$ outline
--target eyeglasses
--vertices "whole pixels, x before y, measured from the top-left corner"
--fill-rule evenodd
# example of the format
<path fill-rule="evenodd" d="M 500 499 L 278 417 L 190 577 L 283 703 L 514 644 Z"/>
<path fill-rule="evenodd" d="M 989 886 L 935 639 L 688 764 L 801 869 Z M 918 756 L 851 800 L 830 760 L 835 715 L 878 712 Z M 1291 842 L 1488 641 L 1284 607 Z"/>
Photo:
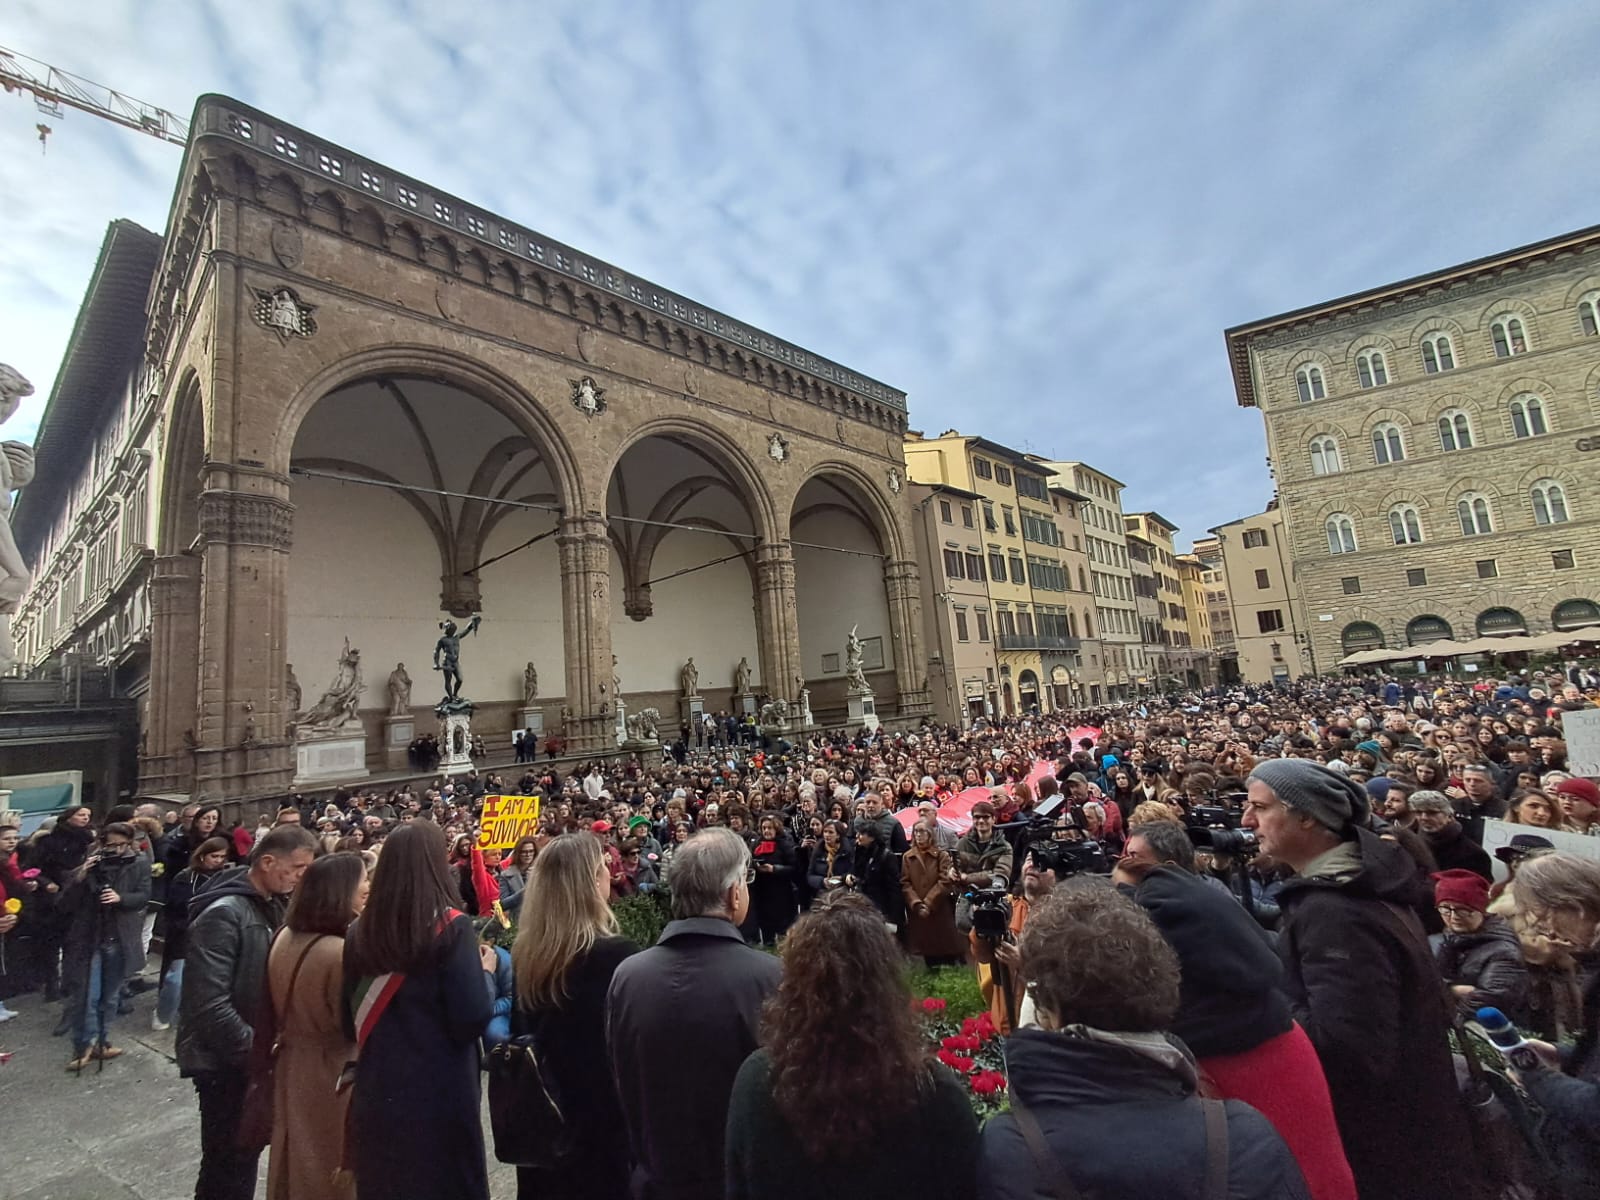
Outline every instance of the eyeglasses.
<path fill-rule="evenodd" d="M 753 883 L 756 877 L 757 872 L 753 866 L 747 868 L 744 874 L 744 882 L 747 884 Z"/>
<path fill-rule="evenodd" d="M 1442 916 L 1451 917 L 1462 917 L 1476 912 L 1479 910 L 1456 905 L 1446 905 L 1437 905 L 1437 910 Z"/>

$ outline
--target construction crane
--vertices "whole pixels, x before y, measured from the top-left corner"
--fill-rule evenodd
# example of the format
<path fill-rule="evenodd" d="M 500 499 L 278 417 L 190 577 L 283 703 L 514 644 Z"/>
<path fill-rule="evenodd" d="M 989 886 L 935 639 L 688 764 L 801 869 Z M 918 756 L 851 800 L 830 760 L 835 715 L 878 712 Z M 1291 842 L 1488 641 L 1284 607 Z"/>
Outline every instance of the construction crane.
<path fill-rule="evenodd" d="M 177 145 L 186 145 L 188 138 L 188 122 L 169 111 L 4 48 L 0 46 L 0 86 L 9 94 L 30 93 L 40 114 L 56 120 L 63 118 L 68 107 L 99 117 Z M 35 126 L 43 150 L 54 128 L 42 121 Z"/>

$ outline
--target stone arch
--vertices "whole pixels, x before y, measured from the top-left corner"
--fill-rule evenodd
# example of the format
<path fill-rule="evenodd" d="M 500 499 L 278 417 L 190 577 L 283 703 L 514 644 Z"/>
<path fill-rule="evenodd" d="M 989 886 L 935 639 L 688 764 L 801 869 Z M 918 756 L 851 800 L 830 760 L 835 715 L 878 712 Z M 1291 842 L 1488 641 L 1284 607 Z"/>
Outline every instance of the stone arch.
<path fill-rule="evenodd" d="M 1578 629 L 1600 625 L 1600 603 L 1586 596 L 1569 595 L 1566 599 L 1557 602 L 1549 608 L 1551 628 L 1558 630 Z"/>
<path fill-rule="evenodd" d="M 1340 634 L 1340 643 L 1342 651 L 1346 655 L 1363 650 L 1383 648 L 1386 646 L 1386 636 L 1381 625 L 1376 622 L 1365 620 L 1352 620 L 1345 625 Z"/>
<path fill-rule="evenodd" d="M 1353 379 L 1356 360 L 1359 354 L 1370 349 L 1380 350 L 1387 355 L 1393 355 L 1396 351 L 1396 345 L 1391 338 L 1380 334 L 1367 334 L 1353 341 L 1347 346 L 1344 361 Z"/>
<path fill-rule="evenodd" d="M 1559 465 L 1547 461 L 1536 465 L 1523 473 L 1518 482 L 1518 491 L 1525 496 L 1533 483 L 1540 479 L 1547 478 L 1558 480 L 1568 493 L 1569 499 L 1578 485 L 1576 477 L 1566 464 Z"/>
<path fill-rule="evenodd" d="M 1407 619 L 1404 628 L 1405 641 L 1407 646 L 1427 644 L 1434 641 L 1455 638 L 1455 623 L 1449 615 L 1439 612 L 1436 607 Z"/>
<path fill-rule="evenodd" d="M 1526 618 L 1521 610 L 1508 604 L 1485 604 L 1476 615 L 1474 619 L 1474 632 L 1480 636 L 1496 636 L 1504 634 L 1524 634 L 1530 631 Z"/>
<path fill-rule="evenodd" d="M 1600 291 L 1600 276 L 1594 275 L 1586 275 L 1569 287 L 1563 298 L 1563 307 L 1572 313 L 1574 320 L 1574 331 L 1576 331 L 1576 307 L 1579 301 L 1586 293 Z"/>
<path fill-rule="evenodd" d="M 1408 337 L 1407 345 L 1413 348 L 1419 347 L 1424 337 L 1436 332 L 1447 333 L 1454 339 L 1458 350 L 1465 335 L 1466 331 L 1460 322 L 1448 317 L 1435 313 L 1427 316 L 1413 327 Z"/>
<path fill-rule="evenodd" d="M 877 483 L 858 465 L 839 460 L 827 460 L 813 465 L 797 483 L 789 499 L 791 509 L 802 488 L 813 480 L 833 476 L 850 484 L 846 494 L 872 518 L 867 522 L 878 538 L 881 551 L 888 560 L 899 560 L 909 557 L 905 551 L 905 537 L 883 486 Z"/>
<path fill-rule="evenodd" d="M 687 417 L 665 416 L 647 421 L 631 430 L 612 453 L 600 478 L 591 481 L 602 501 L 623 458 L 632 447 L 651 437 L 668 438 L 704 457 L 725 471 L 738 487 L 740 499 L 747 505 L 755 525 L 754 532 L 761 541 L 777 541 L 787 528 L 787 521 L 780 519 L 771 490 L 746 451 L 733 439 L 718 429 Z"/>
<path fill-rule="evenodd" d="M 1452 509 L 1458 497 L 1467 492 L 1478 492 L 1496 504 L 1503 504 L 1505 496 L 1502 489 L 1494 483 L 1492 479 L 1475 477 L 1471 475 L 1463 475 L 1452 481 L 1445 490 L 1446 502 Z"/>
<path fill-rule="evenodd" d="M 1477 330 L 1486 333 L 1493 318 L 1502 314 L 1512 314 L 1520 317 L 1526 322 L 1526 331 L 1531 341 L 1536 332 L 1535 325 L 1540 314 L 1533 304 L 1522 298 L 1513 296 L 1502 296 L 1491 300 L 1480 310 L 1477 320 Z"/>
<path fill-rule="evenodd" d="M 162 472 L 156 550 L 157 555 L 172 555 L 186 552 L 199 536 L 199 517 L 198 504 L 208 441 L 205 404 L 197 372 L 191 367 L 183 372 L 175 389 L 162 452 Z"/>
<path fill-rule="evenodd" d="M 1386 514 L 1397 504 L 1410 504 L 1426 515 L 1432 507 L 1426 494 L 1412 490 L 1408 487 L 1396 487 L 1386 494 L 1380 502 L 1377 511 Z"/>
<path fill-rule="evenodd" d="M 523 432 L 545 457 L 563 512 L 570 516 L 599 506 L 590 504 L 574 453 L 564 434 L 538 401 L 514 381 L 476 360 L 454 352 L 410 343 L 375 347 L 356 352 L 324 368 L 300 386 L 285 408 L 272 449 L 271 466 L 286 473 L 296 437 L 308 412 L 328 394 L 366 378 L 407 375 L 428 378 L 470 393 L 497 410 Z"/>

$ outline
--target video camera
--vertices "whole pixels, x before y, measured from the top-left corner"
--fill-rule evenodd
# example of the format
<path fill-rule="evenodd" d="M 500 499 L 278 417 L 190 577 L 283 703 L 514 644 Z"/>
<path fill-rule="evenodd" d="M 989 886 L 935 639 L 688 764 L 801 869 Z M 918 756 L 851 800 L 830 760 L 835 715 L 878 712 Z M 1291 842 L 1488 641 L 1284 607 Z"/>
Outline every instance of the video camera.
<path fill-rule="evenodd" d="M 1239 828 L 1240 815 L 1237 807 L 1229 807 L 1228 800 L 1242 805 L 1245 792 L 1211 797 L 1223 803 L 1194 806 L 1188 812 L 1185 819 L 1186 831 L 1191 841 L 1196 847 L 1208 849 L 1214 853 L 1247 858 L 1253 856 L 1259 845 L 1254 831 Z"/>
<path fill-rule="evenodd" d="M 1008 932 L 1011 907 L 1007 889 L 1003 888 L 968 889 L 965 894 L 971 901 L 972 932 L 981 939 L 996 942 L 1003 940 Z"/>

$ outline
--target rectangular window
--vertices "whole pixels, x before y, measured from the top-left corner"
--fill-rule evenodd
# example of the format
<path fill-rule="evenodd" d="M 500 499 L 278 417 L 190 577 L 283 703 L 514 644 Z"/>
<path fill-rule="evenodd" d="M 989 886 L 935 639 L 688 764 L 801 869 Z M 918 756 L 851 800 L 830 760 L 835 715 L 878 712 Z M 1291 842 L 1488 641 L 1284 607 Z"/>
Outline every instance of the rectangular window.
<path fill-rule="evenodd" d="M 973 470 L 975 475 L 979 478 L 987 480 L 992 478 L 993 472 L 990 464 L 988 460 L 980 458 L 973 458 Z"/>
<path fill-rule="evenodd" d="M 1020 610 L 1017 615 L 1019 633 L 1024 636 L 1029 637 L 1034 636 L 1033 614 L 1028 610 Z"/>
<path fill-rule="evenodd" d="M 1489 579 L 1498 577 L 1497 560 L 1493 559 L 1476 560 L 1477 578 L 1482 579 Z"/>
<path fill-rule="evenodd" d="M 1257 610 L 1259 632 L 1265 634 L 1282 631 L 1284 627 L 1282 610 L 1274 609 L 1270 610 Z"/>
<path fill-rule="evenodd" d="M 1002 513 L 1005 533 L 1009 536 L 1015 536 L 1017 532 L 1017 528 L 1013 508 L 1002 506 Z"/>
<path fill-rule="evenodd" d="M 987 611 L 979 608 L 976 612 L 977 635 L 980 642 L 990 642 L 990 629 Z"/>
<path fill-rule="evenodd" d="M 1266 531 L 1261 529 L 1248 529 L 1244 531 L 1242 540 L 1244 548 L 1264 548 L 1267 544 Z"/>
<path fill-rule="evenodd" d="M 1359 576 L 1352 576 L 1350 577 L 1343 577 L 1341 581 L 1343 593 L 1349 595 L 1356 595 L 1361 593 L 1361 588 Z"/>
<path fill-rule="evenodd" d="M 970 641 L 966 611 L 962 609 L 955 609 L 954 613 L 957 641 L 966 642 Z"/>
<path fill-rule="evenodd" d="M 974 519 L 973 510 L 970 505 L 961 505 L 962 524 L 967 528 L 974 528 Z"/>
<path fill-rule="evenodd" d="M 997 464 L 994 469 L 994 474 L 995 482 L 1004 486 L 1011 486 L 1012 482 L 1012 473 L 1010 469 Z"/>
<path fill-rule="evenodd" d="M 993 505 L 986 501 L 983 504 L 984 528 L 989 532 L 997 532 L 998 528 L 995 518 Z"/>
<path fill-rule="evenodd" d="M 983 581 L 985 577 L 984 563 L 981 555 L 973 553 L 966 553 L 965 558 L 966 578 L 976 581 Z"/>
<path fill-rule="evenodd" d="M 1006 560 L 1004 555 L 998 552 L 990 552 L 988 556 L 988 566 L 991 577 L 997 580 L 1004 581 L 1007 574 Z"/>
<path fill-rule="evenodd" d="M 942 522 L 946 524 L 953 524 L 953 519 L 952 508 L 950 502 L 946 500 L 939 500 L 940 517 Z"/>
<path fill-rule="evenodd" d="M 1575 565 L 1574 551 L 1570 549 L 1552 550 L 1552 563 L 1554 569 L 1573 569 Z"/>
<path fill-rule="evenodd" d="M 1009 558 L 1010 577 L 1013 584 L 1021 584 L 1025 582 L 1025 574 L 1023 560 L 1019 557 L 1014 556 Z"/>
<path fill-rule="evenodd" d="M 1426 568 L 1413 568 L 1407 570 L 1406 574 L 1408 586 L 1415 587 L 1426 586 L 1427 582 Z"/>
<path fill-rule="evenodd" d="M 959 580 L 963 578 L 963 560 L 962 555 L 958 550 L 945 549 L 943 553 L 945 573 L 948 579 Z"/>
<path fill-rule="evenodd" d="M 1255 577 L 1256 585 L 1259 589 L 1266 589 L 1270 587 L 1270 579 L 1268 569 L 1256 569 L 1254 573 Z"/>

